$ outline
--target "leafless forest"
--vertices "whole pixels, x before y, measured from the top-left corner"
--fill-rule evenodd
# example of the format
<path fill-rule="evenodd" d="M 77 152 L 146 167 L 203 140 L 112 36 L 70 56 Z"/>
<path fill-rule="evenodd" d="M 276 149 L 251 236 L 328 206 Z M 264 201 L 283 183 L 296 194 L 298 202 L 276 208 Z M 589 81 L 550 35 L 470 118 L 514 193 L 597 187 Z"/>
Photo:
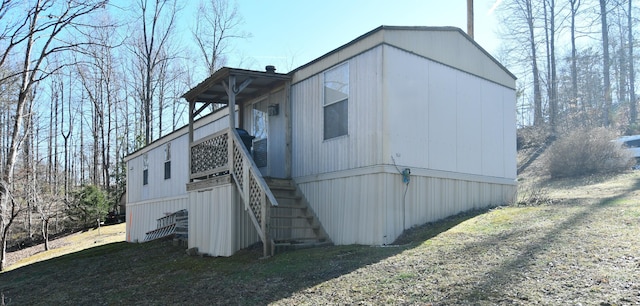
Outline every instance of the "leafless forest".
<path fill-rule="evenodd" d="M 110 210 L 117 210 L 125 185 L 125 172 L 123 157 L 185 124 L 185 105 L 179 97 L 198 81 L 224 64 L 232 41 L 250 35 L 241 29 L 242 21 L 235 4 L 228 1 L 209 0 L 200 2 L 198 18 L 183 15 L 184 1 L 164 0 L 109 1 L 104 0 L 0 0 L 0 184 L 0 271 L 4 262 L 6 249 L 33 239 L 48 241 L 48 237 L 71 229 L 94 225 Z"/>

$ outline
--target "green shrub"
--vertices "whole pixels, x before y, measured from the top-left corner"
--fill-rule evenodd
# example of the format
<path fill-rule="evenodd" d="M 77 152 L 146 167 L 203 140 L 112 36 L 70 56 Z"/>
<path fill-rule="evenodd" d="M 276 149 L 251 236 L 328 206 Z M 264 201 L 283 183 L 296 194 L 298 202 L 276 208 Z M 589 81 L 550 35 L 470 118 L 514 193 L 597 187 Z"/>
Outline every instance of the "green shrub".
<path fill-rule="evenodd" d="M 109 205 L 106 194 L 101 189 L 94 185 L 86 185 L 74 195 L 73 199 L 68 208 L 68 216 L 77 225 L 83 227 L 88 227 L 96 225 L 96 221 L 99 220 L 103 221 L 109 209 Z"/>
<path fill-rule="evenodd" d="M 634 162 L 632 155 L 619 142 L 612 141 L 618 137 L 614 132 L 604 128 L 591 128 L 593 129 L 582 128 L 570 132 L 562 136 L 555 141 L 549 149 L 546 166 L 549 174 L 552 178 L 571 177 L 601 173 L 617 173 L 630 169 Z"/>

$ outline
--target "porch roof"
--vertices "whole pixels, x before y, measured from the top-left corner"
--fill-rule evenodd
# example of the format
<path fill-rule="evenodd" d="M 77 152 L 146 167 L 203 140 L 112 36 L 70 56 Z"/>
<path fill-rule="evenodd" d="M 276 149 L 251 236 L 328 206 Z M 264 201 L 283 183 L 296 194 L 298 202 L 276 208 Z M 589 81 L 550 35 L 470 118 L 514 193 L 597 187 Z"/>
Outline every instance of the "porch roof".
<path fill-rule="evenodd" d="M 228 82 L 230 76 L 235 76 L 237 87 L 246 82 L 249 84 L 242 90 L 235 89 L 236 102 L 242 102 L 259 96 L 282 84 L 286 81 L 291 79 L 291 76 L 287 74 L 276 73 L 273 71 L 263 71 L 247 70 L 227 67 L 223 67 L 206 79 L 187 92 L 183 96 L 188 102 L 203 103 L 229 104 L 229 98 L 223 84 Z"/>

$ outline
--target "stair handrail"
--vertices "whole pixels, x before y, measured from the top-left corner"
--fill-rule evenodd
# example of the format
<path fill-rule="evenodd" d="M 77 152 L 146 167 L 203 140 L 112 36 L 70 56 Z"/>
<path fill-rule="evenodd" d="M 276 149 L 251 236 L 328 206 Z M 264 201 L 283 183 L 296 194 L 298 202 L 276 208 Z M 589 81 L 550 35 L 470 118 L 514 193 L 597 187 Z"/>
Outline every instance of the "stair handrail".
<path fill-rule="evenodd" d="M 273 248 L 274 242 L 269 233 L 269 209 L 267 202 L 272 206 L 278 206 L 278 202 L 271 191 L 246 147 L 244 145 L 239 135 L 235 129 L 228 129 L 229 136 L 229 172 L 239 191 L 246 210 L 249 212 L 250 217 L 256 228 L 263 243 L 263 252 L 265 257 L 273 254 Z M 259 196 L 259 212 L 256 203 L 252 203 L 253 198 L 251 187 L 251 182 L 255 183 L 261 193 Z"/>

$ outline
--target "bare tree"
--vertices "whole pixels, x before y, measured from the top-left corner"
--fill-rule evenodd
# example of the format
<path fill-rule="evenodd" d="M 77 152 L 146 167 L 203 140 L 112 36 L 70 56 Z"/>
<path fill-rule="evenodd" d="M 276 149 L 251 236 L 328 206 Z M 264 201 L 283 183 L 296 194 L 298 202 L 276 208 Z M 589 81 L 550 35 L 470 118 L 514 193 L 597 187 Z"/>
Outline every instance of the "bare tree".
<path fill-rule="evenodd" d="M 556 9 L 555 0 L 543 0 L 544 11 L 546 47 L 547 47 L 547 73 L 548 75 L 547 82 L 549 105 L 549 122 L 552 132 L 556 132 L 558 112 L 558 88 L 557 71 L 555 43 L 557 29 L 556 26 Z"/>
<path fill-rule="evenodd" d="M 104 14 L 97 23 L 103 25 L 94 29 L 90 34 L 98 43 L 87 48 L 84 53 L 84 62 L 78 65 L 76 70 L 84 90 L 92 106 L 92 120 L 93 153 L 94 185 L 102 184 L 104 189 L 110 189 L 112 154 L 112 137 L 113 133 L 112 126 L 115 116 L 113 112 L 116 106 L 119 89 L 116 65 L 113 50 L 118 43 L 114 41 L 116 36 L 116 29 L 111 26 L 110 16 Z"/>
<path fill-rule="evenodd" d="M 577 16 L 581 1 L 579 0 L 570 0 L 570 20 L 571 18 L 570 27 L 571 55 L 571 98 L 569 102 L 572 109 L 576 109 L 578 102 L 577 60 L 576 37 L 576 16 Z"/>
<path fill-rule="evenodd" d="M 533 6 L 531 0 L 524 0 L 519 3 L 521 11 L 526 17 L 526 21 L 529 34 L 529 43 L 530 49 L 533 80 L 534 92 L 534 125 L 540 125 L 543 123 L 542 110 L 542 100 L 540 86 L 540 78 L 537 60 L 537 51 L 535 34 Z"/>
<path fill-rule="evenodd" d="M 232 6 L 228 0 L 205 0 L 200 2 L 196 22 L 196 27 L 192 32 L 210 75 L 225 64 L 226 60 L 226 56 L 231 50 L 231 46 L 230 42 L 235 39 L 240 39 L 249 38 L 251 34 L 240 30 L 240 27 L 243 23 L 243 18 L 238 12 L 237 1 Z"/>
<path fill-rule="evenodd" d="M 70 138 L 72 133 L 74 120 L 71 103 L 72 99 L 71 84 L 71 74 L 69 74 L 69 90 L 67 107 L 66 108 L 68 121 L 67 123 L 66 132 L 64 127 L 65 123 L 65 104 L 63 100 L 61 104 L 60 119 L 61 124 L 60 133 L 63 139 L 64 145 L 64 180 L 63 197 L 64 201 L 68 201 L 69 191 L 69 179 L 72 174 L 69 165 L 70 155 L 69 148 L 70 142 Z"/>
<path fill-rule="evenodd" d="M 635 80 L 634 59 L 633 44 L 634 46 L 633 35 L 632 8 L 632 1 L 630 0 L 628 2 L 627 18 L 628 32 L 628 47 L 629 71 L 630 95 L 630 104 L 629 108 L 630 118 L 630 123 L 633 128 L 637 128 L 637 104 L 635 92 Z"/>
<path fill-rule="evenodd" d="M 602 34 L 603 62 L 604 98 L 604 102 L 602 114 L 602 122 L 603 126 L 608 127 L 610 124 L 610 114 L 612 102 L 612 98 L 610 76 L 610 64 L 609 45 L 609 41 L 607 17 L 607 0 L 599 0 L 600 7 L 601 23 Z"/>
<path fill-rule="evenodd" d="M 55 71 L 61 69 L 64 64 L 57 66 L 47 66 L 46 59 L 53 54 L 69 51 L 87 43 L 74 41 L 69 37 L 76 36 L 87 25 L 81 22 L 82 17 L 102 8 L 107 4 L 107 0 L 95 1 L 67 1 L 61 4 L 54 0 L 38 0 L 30 6 L 26 12 L 22 10 L 23 6 L 12 6 L 15 2 L 4 0 L 0 5 L 0 16 L 4 18 L 10 16 L 16 20 L 8 20 L 0 35 L 0 42 L 6 47 L 0 54 L 0 69 L 9 57 L 20 55 L 21 66 L 18 72 L 20 86 L 11 123 L 12 127 L 8 149 L 4 162 L 0 186 L 0 243 L 2 247 L 0 254 L 0 271 L 3 267 L 5 260 L 6 240 L 8 227 L 12 222 L 11 213 L 15 211 L 13 207 L 15 203 L 12 192 L 16 163 L 21 146 L 24 140 L 24 134 L 22 128 L 26 113 L 26 107 L 29 100 L 29 94 L 35 85 Z"/>
<path fill-rule="evenodd" d="M 142 30 L 141 37 L 136 37 L 131 49 L 135 56 L 136 66 L 138 70 L 139 81 L 137 90 L 141 104 L 142 119 L 144 126 L 144 145 L 148 144 L 152 141 L 153 135 L 153 116 L 154 100 L 157 93 L 158 75 L 161 65 L 166 61 L 170 60 L 170 55 L 166 54 L 166 47 L 170 42 L 176 23 L 176 17 L 177 13 L 180 9 L 177 4 L 177 0 L 139 0 L 137 4 L 140 11 L 141 23 Z"/>
<path fill-rule="evenodd" d="M 510 55 L 518 58 L 520 62 L 524 63 L 528 66 L 527 73 L 530 73 L 533 87 L 533 124 L 539 126 L 544 123 L 540 73 L 538 62 L 538 35 L 537 30 L 538 26 L 535 22 L 544 18 L 539 18 L 541 8 L 534 6 L 533 0 L 515 0 L 508 2 L 501 6 L 502 20 L 505 32 L 502 34 L 506 41 L 511 42 L 513 49 L 509 50 Z"/>

